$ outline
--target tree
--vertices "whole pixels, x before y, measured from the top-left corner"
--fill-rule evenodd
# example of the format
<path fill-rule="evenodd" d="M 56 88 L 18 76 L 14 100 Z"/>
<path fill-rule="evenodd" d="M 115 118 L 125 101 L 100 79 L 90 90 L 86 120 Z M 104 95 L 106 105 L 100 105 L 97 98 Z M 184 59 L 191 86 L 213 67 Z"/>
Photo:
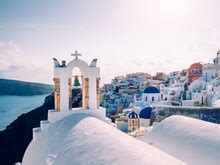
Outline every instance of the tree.
<path fill-rule="evenodd" d="M 78 76 L 75 76 L 73 87 L 74 85 L 77 89 L 78 86 L 82 86 L 81 85 L 79 81 Z"/>

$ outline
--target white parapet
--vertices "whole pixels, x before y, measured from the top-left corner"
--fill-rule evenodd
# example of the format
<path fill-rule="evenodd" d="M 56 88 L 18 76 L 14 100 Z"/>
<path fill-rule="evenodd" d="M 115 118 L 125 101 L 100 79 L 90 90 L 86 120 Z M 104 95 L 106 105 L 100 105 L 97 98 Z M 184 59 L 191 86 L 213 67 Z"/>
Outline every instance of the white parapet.
<path fill-rule="evenodd" d="M 112 120 L 110 118 L 106 117 L 105 116 L 105 121 L 110 124 L 112 124 Z"/>
<path fill-rule="evenodd" d="M 56 112 L 55 110 L 48 110 L 48 121 L 51 121 L 52 119 L 52 114 Z"/>
<path fill-rule="evenodd" d="M 41 132 L 42 131 L 43 131 L 48 128 L 48 127 L 50 123 L 48 120 L 42 120 L 44 121 L 40 121 Z"/>
<path fill-rule="evenodd" d="M 51 123 L 53 123 L 71 114 L 73 112 L 71 111 L 61 111 L 49 110 L 48 113 L 48 121 Z"/>
<path fill-rule="evenodd" d="M 48 113 L 48 121 L 51 123 L 53 123 L 69 115 L 76 113 L 84 113 L 89 114 L 102 120 L 108 123 L 111 123 L 111 120 L 110 119 L 106 119 L 106 109 L 102 107 L 101 107 L 98 109 L 85 109 L 81 107 L 82 108 L 75 108 L 70 111 L 61 111 L 49 110 Z"/>
<path fill-rule="evenodd" d="M 41 133 L 41 128 L 39 127 L 35 128 L 33 128 L 33 141 L 35 141 L 39 135 L 40 131 Z"/>
<path fill-rule="evenodd" d="M 116 124 L 114 123 L 110 123 L 111 126 L 117 128 Z"/>

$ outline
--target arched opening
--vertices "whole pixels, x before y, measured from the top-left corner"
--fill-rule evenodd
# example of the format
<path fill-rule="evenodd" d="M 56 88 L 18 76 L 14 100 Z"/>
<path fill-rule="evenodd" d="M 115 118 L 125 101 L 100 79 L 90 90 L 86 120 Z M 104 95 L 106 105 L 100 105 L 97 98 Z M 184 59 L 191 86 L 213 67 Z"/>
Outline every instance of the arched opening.
<path fill-rule="evenodd" d="M 154 96 L 153 98 L 152 96 L 152 102 L 156 101 L 155 100 Z"/>
<path fill-rule="evenodd" d="M 78 67 L 74 67 L 72 71 L 72 76 L 69 80 L 69 109 L 72 110 L 72 108 L 76 108 L 83 107 L 83 76 L 81 71 Z"/>
<path fill-rule="evenodd" d="M 70 62 L 67 66 L 69 74 L 69 99 L 69 109 L 72 110 L 72 108 L 79 107 L 83 107 L 83 109 L 88 109 L 92 108 L 90 106 L 94 107 L 94 105 L 92 105 L 92 103 L 90 99 L 91 94 L 94 94 L 93 93 L 92 88 L 90 88 L 91 82 L 90 78 L 91 74 L 88 73 L 90 73 L 90 69 L 88 65 L 88 64 L 81 60 L 77 59 Z M 78 92 L 80 88 L 81 93 L 80 97 L 82 98 L 79 105 L 77 102 L 77 105 L 72 104 L 72 102 L 73 102 L 71 98 L 73 98 L 74 99 L 71 95 L 72 93 L 71 94 L 72 89 L 74 89 Z M 80 86 L 79 86 L 75 84 L 80 84 Z M 77 98 L 75 98 L 75 101 L 76 101 Z M 95 87 L 93 83 L 92 86 L 94 86 Z M 94 96 L 92 95 L 92 99 Z M 78 101 L 79 103 L 79 100 Z"/>

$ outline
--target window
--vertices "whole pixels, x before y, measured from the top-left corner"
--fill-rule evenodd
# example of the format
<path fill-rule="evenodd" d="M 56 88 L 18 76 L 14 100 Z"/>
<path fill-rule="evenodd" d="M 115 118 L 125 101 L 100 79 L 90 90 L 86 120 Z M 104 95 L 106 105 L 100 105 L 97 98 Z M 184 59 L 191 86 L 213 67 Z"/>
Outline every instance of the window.
<path fill-rule="evenodd" d="M 192 74 L 202 74 L 202 69 L 195 68 L 197 69 L 192 69 L 191 73 L 192 71 Z"/>
<path fill-rule="evenodd" d="M 146 96 L 145 101 L 147 101 L 147 97 Z"/>
<path fill-rule="evenodd" d="M 154 101 L 154 97 L 152 97 L 152 101 Z"/>

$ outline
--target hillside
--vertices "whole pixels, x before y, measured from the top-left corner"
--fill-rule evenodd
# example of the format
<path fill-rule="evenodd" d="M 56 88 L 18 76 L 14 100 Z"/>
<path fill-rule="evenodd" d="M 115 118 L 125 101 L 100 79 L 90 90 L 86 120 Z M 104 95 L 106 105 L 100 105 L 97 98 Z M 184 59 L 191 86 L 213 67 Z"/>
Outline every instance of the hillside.
<path fill-rule="evenodd" d="M 49 109 L 54 109 L 54 98 L 52 93 L 51 95 L 47 96 L 43 105 L 27 113 L 23 114 L 20 116 L 14 121 L 9 125 L 8 125 L 4 131 L 0 131 L 0 164 L 3 165 L 9 165 L 14 164 L 21 161 L 24 153 L 27 147 L 31 141 L 32 139 L 32 129 L 36 127 L 39 127 L 41 119 L 42 120 L 46 120 L 47 118 L 47 113 Z"/>
<path fill-rule="evenodd" d="M 40 121 L 43 120 L 47 120 L 47 118 L 48 110 L 53 109 L 54 109 L 54 94 L 50 94 L 50 95 L 46 97 L 43 105 L 27 113 L 23 114 L 20 116 L 9 125 L 7 126 L 5 130 L 1 131 L 0 132 L 0 165 L 9 165 L 14 164 L 17 162 L 21 162 L 25 151 L 32 139 L 32 129 L 40 126 Z M 74 101 L 72 107 L 79 107 L 81 102 L 82 98 L 78 98 L 75 102 Z M 78 94 L 82 91 L 79 89 L 74 89 L 72 95 L 75 96 L 80 95 Z"/>
<path fill-rule="evenodd" d="M 0 79 L 0 95 L 13 95 L 24 96 L 39 95 L 44 94 L 48 94 L 53 92 L 53 86 L 51 85 L 39 83 L 35 83 L 22 81 L 14 80 L 4 79 Z"/>

